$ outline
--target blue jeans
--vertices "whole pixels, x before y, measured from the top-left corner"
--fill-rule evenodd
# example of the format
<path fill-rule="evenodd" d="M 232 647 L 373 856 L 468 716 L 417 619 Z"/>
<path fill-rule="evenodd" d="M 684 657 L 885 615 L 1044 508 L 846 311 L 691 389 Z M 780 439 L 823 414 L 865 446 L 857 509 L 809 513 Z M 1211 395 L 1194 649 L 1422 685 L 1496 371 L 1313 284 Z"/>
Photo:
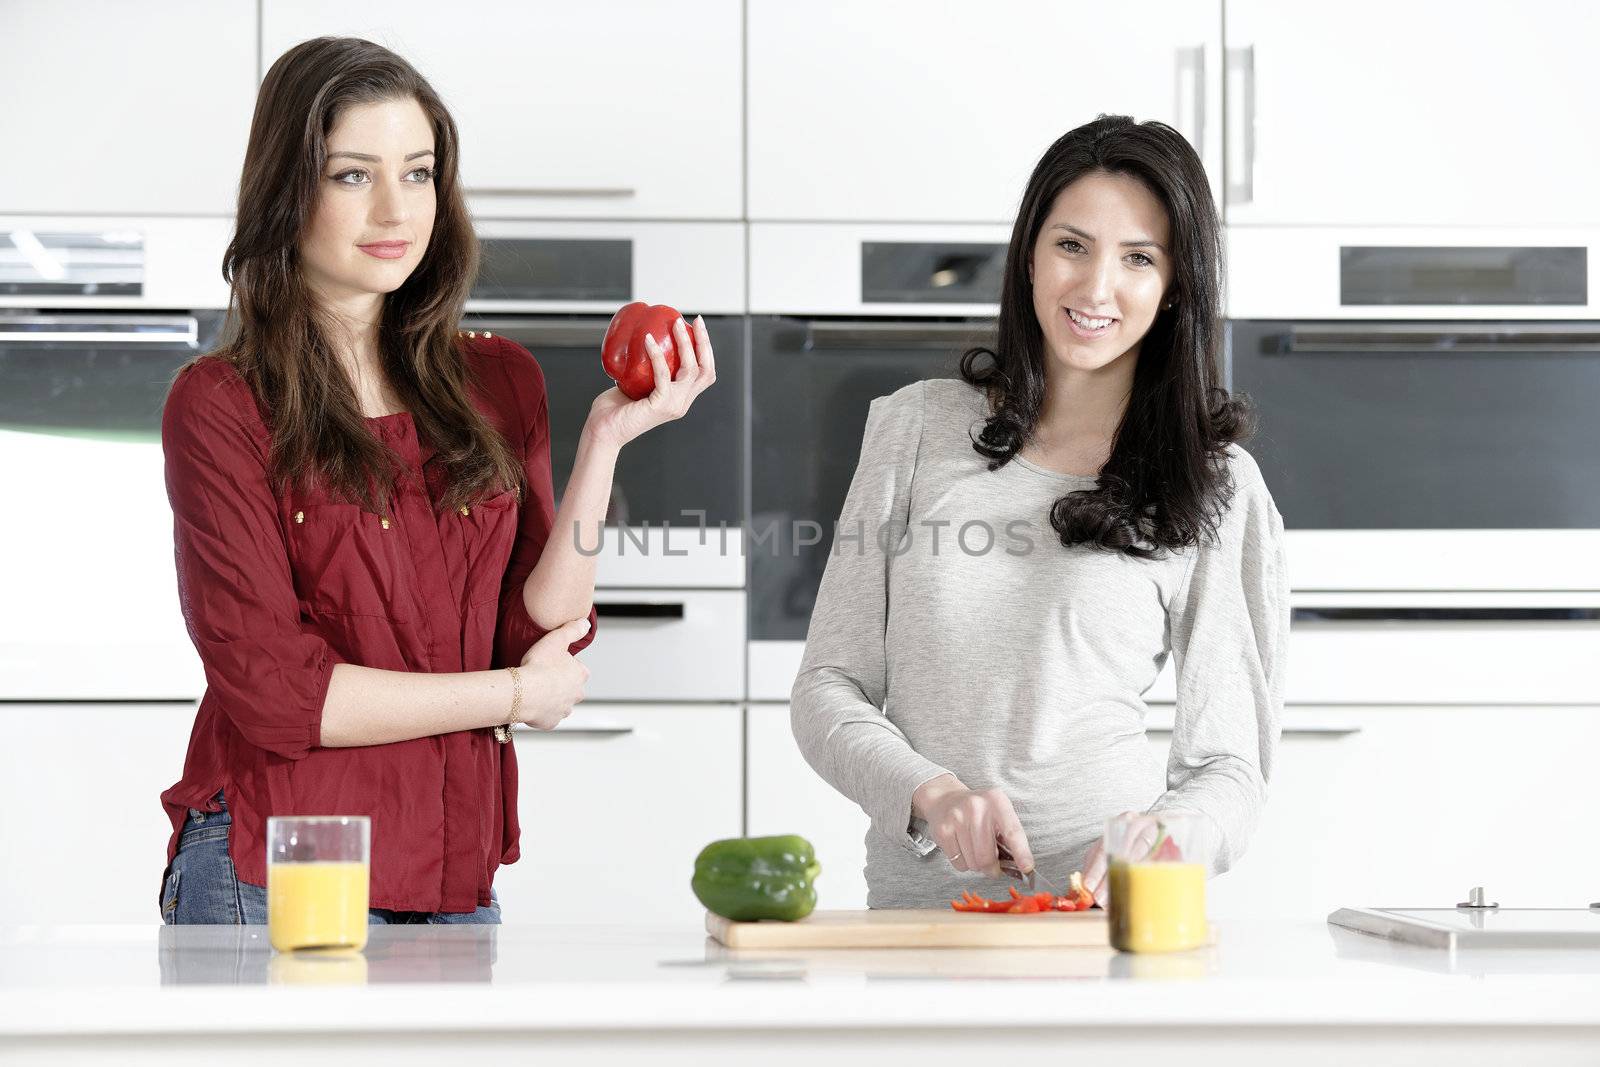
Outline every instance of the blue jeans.
<path fill-rule="evenodd" d="M 177 853 L 165 874 L 161 902 L 162 922 L 171 925 L 206 924 L 267 924 L 267 889 L 239 881 L 228 850 L 231 818 L 220 791 L 215 799 L 223 806 L 217 813 L 191 809 L 180 835 Z M 499 924 L 502 918 L 498 899 L 491 888 L 492 904 L 469 913 L 440 913 L 373 908 L 368 911 L 368 925 L 405 924 Z"/>

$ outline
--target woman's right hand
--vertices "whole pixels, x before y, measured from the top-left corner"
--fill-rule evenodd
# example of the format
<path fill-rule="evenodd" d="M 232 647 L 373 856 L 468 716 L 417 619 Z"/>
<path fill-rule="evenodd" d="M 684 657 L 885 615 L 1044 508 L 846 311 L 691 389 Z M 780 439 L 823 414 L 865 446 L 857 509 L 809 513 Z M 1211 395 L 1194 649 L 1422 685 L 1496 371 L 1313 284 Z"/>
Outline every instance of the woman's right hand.
<path fill-rule="evenodd" d="M 531 727 L 542 730 L 551 730 L 570 714 L 574 706 L 585 699 L 584 685 L 590 676 L 589 670 L 568 651 L 569 646 L 583 637 L 589 630 L 589 618 L 582 618 L 563 625 L 548 633 L 530 648 L 521 661 L 521 666 L 528 671 L 519 719 Z"/>
<path fill-rule="evenodd" d="M 1034 865 L 1026 835 L 1008 797 L 1000 789 L 970 790 L 950 773 L 920 785 L 913 795 L 913 811 L 927 822 L 931 835 L 956 870 L 980 872 L 992 878 L 1002 877 L 997 843 L 1003 843 L 1021 872 L 1031 871 Z"/>

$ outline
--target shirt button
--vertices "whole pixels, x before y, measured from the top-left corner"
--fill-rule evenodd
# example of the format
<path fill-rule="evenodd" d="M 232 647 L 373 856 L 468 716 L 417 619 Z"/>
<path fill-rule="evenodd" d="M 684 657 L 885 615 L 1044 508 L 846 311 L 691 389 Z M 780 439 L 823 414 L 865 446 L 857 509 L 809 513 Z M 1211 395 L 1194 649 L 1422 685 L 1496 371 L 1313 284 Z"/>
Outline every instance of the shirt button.
<path fill-rule="evenodd" d="M 381 527 L 386 530 L 390 528 L 391 524 L 390 519 L 386 517 L 380 518 Z"/>
<path fill-rule="evenodd" d="M 483 336 L 485 339 L 492 338 L 492 332 L 488 331 L 484 331 Z"/>
<path fill-rule="evenodd" d="M 458 508 L 459 515 L 466 516 L 470 515 L 470 507 L 463 505 Z"/>
<path fill-rule="evenodd" d="M 294 522 L 301 525 L 304 521 L 304 511 L 297 511 L 294 516 Z"/>

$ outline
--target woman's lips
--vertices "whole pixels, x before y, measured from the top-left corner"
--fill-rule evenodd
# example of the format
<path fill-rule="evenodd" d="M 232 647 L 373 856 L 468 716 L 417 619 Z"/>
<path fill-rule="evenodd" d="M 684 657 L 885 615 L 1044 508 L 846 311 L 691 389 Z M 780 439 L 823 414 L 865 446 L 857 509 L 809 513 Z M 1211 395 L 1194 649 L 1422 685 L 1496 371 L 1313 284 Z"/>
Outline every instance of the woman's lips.
<path fill-rule="evenodd" d="M 1072 316 L 1067 310 L 1063 308 L 1063 316 L 1068 324 L 1070 330 L 1075 336 L 1087 340 L 1093 340 L 1105 336 L 1121 320 L 1111 319 L 1108 324 L 1098 329 L 1089 329 L 1082 326 L 1074 320 Z"/>
<path fill-rule="evenodd" d="M 405 255 L 410 242 L 398 241 L 396 242 L 382 242 L 357 246 L 363 251 L 377 258 L 386 259 L 397 259 Z"/>

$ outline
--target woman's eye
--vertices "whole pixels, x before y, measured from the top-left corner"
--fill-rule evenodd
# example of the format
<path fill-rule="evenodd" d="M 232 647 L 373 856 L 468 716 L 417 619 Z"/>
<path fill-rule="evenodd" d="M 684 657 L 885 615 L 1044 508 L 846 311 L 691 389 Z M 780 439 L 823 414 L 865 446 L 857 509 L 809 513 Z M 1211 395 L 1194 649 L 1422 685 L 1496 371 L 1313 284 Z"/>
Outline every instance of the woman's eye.
<path fill-rule="evenodd" d="M 359 170 L 351 170 L 339 174 L 335 176 L 334 180 L 343 184 L 352 185 L 364 184 L 362 182 L 346 180 L 355 177 L 366 177 L 366 172 Z"/>
<path fill-rule="evenodd" d="M 1154 261 L 1151 257 L 1144 253 L 1140 252 L 1132 253 L 1129 258 L 1136 261 L 1139 266 L 1148 266 L 1153 265 Z"/>
<path fill-rule="evenodd" d="M 419 167 L 411 172 L 411 176 L 412 180 L 419 184 L 432 180 L 434 177 L 434 171 L 427 167 Z M 420 174 L 422 177 L 415 177 Z"/>
<path fill-rule="evenodd" d="M 1058 242 L 1058 246 L 1069 252 L 1076 251 L 1081 251 L 1083 247 L 1079 242 L 1073 239 L 1067 238 Z"/>

